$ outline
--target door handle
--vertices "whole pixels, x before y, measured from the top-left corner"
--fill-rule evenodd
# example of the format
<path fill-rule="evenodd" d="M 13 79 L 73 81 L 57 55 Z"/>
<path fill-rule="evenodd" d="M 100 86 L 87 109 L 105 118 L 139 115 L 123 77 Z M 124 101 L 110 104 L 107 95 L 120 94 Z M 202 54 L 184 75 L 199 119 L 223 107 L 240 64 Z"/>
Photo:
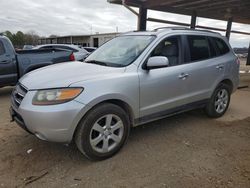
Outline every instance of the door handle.
<path fill-rule="evenodd" d="M 177 77 L 180 79 L 184 80 L 188 78 L 189 76 L 190 75 L 186 73 L 182 73 Z"/>
<path fill-rule="evenodd" d="M 217 64 L 216 69 L 222 70 L 224 67 L 224 65 L 218 65 Z"/>

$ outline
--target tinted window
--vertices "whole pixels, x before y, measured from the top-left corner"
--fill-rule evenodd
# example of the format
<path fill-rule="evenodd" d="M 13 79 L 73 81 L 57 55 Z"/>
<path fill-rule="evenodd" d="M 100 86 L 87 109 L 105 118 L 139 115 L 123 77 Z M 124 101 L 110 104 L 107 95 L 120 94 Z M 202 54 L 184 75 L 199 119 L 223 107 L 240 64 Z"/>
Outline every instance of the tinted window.
<path fill-rule="evenodd" d="M 5 52 L 4 46 L 2 42 L 0 40 L 0 55 L 3 55 Z"/>
<path fill-rule="evenodd" d="M 209 58 L 209 44 L 207 38 L 203 36 L 187 36 L 189 48 L 190 50 L 190 59 L 191 61 L 195 61 L 207 59 Z"/>
<path fill-rule="evenodd" d="M 163 56 L 167 57 L 169 61 L 169 65 L 172 66 L 178 65 L 179 59 L 179 41 L 178 37 L 172 37 L 165 39 L 159 44 L 157 46 L 153 51 L 151 55 L 152 56 Z"/>
<path fill-rule="evenodd" d="M 217 55 L 216 48 L 214 43 L 211 37 L 208 37 L 209 41 L 210 56 L 211 57 L 216 57 Z"/>
<path fill-rule="evenodd" d="M 227 45 L 222 39 L 218 38 L 213 38 L 218 49 L 219 53 L 219 55 L 222 55 L 228 53 L 230 51 L 228 46 Z"/>

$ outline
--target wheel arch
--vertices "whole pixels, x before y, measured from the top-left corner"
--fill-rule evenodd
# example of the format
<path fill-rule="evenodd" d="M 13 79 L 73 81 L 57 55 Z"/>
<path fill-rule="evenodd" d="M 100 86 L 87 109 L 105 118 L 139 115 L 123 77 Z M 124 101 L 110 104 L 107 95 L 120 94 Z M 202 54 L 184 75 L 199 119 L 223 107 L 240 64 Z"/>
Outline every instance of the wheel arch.
<path fill-rule="evenodd" d="M 134 125 L 135 114 L 131 107 L 128 103 L 123 100 L 119 99 L 107 99 L 100 101 L 93 105 L 82 115 L 81 116 L 80 120 L 77 122 L 75 127 L 74 128 L 72 137 L 72 141 L 74 140 L 76 131 L 79 126 L 80 123 L 89 112 L 90 114 L 91 110 L 92 110 L 98 106 L 105 103 L 108 103 L 116 105 L 120 107 L 128 114 L 130 123 L 130 126 L 133 127 Z"/>
<path fill-rule="evenodd" d="M 219 84 L 225 84 L 229 86 L 230 88 L 230 93 L 232 93 L 234 87 L 233 82 L 229 79 L 225 79 L 221 81 L 217 86 L 217 88 Z"/>

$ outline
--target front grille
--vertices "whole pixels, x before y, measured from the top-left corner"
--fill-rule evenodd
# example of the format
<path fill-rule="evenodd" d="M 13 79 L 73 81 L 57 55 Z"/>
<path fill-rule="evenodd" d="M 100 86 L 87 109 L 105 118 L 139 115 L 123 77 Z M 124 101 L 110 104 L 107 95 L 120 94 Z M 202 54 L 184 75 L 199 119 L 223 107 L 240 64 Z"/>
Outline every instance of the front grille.
<path fill-rule="evenodd" d="M 19 82 L 14 89 L 12 93 L 12 103 L 16 106 L 14 107 L 19 107 L 28 90 L 22 85 Z"/>

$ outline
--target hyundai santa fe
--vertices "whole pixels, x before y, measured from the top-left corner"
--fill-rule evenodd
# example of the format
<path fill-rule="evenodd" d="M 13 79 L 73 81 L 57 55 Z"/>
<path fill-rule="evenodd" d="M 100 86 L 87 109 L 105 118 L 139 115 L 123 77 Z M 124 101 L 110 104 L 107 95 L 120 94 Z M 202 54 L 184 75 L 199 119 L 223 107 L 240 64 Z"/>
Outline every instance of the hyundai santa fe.
<path fill-rule="evenodd" d="M 48 141 L 67 143 L 74 141 L 81 152 L 90 159 L 101 160 L 112 156 L 119 151 L 127 139 L 131 128 L 132 127 L 192 109 L 203 108 L 207 115 L 214 118 L 221 117 L 226 111 L 229 105 L 231 94 L 236 90 L 239 80 L 239 61 L 230 46 L 226 38 L 217 33 L 206 31 L 175 28 L 168 28 L 145 32 L 129 32 L 112 39 L 93 52 L 84 62 L 66 63 L 54 65 L 36 70 L 27 74 L 21 78 L 12 93 L 12 104 L 10 110 L 11 117 L 23 128 L 40 139 Z"/>

